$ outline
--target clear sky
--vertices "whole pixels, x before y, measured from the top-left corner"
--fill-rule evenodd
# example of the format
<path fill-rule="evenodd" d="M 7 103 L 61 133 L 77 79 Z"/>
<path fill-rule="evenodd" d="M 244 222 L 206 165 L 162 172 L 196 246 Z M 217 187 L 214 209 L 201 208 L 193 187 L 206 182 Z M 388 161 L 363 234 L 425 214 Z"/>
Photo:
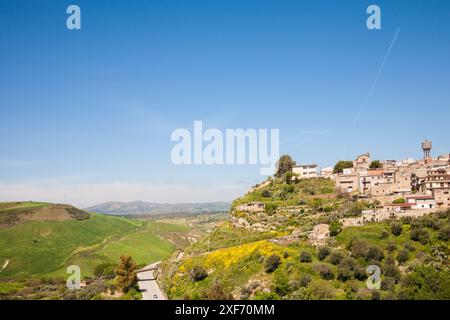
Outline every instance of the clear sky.
<path fill-rule="evenodd" d="M 352 159 L 358 154 L 369 151 L 375 159 L 421 158 L 420 142 L 424 139 L 433 140 L 433 155 L 450 152 L 450 1 L 330 1 L 160 0 L 156 1 L 64 0 L 0 0 L 0 200 L 40 200 L 64 202 L 85 206 L 108 200 L 144 200 L 158 202 L 187 202 L 231 200 L 264 178 L 259 173 L 260 166 L 175 166 L 170 160 L 171 132 L 177 128 L 192 129 L 194 120 L 202 120 L 206 128 L 280 128 L 280 151 L 291 155 L 300 163 L 314 162 L 321 166 L 331 166 L 339 159 Z M 75 3 L 81 7 L 82 30 L 69 31 L 66 27 L 66 7 Z M 368 30 L 366 9 L 372 3 L 381 7 L 381 30 Z"/>

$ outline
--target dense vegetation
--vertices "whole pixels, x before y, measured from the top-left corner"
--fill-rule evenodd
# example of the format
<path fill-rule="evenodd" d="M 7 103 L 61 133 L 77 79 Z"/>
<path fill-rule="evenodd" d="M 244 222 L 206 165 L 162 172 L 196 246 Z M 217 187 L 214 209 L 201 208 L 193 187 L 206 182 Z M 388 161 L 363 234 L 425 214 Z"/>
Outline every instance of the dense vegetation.
<path fill-rule="evenodd" d="M 340 218 L 360 215 L 362 210 L 376 206 L 378 202 L 344 196 L 336 192 L 332 181 L 320 178 L 310 179 L 296 179 L 285 172 L 284 177 L 275 178 L 234 201 L 232 205 L 231 220 L 240 219 L 273 227 L 268 231 L 258 232 L 242 225 L 226 222 L 196 244 L 188 248 L 182 258 L 174 256 L 163 264 L 163 277 L 159 281 L 170 299 L 209 299 L 213 298 L 254 299 L 450 299 L 450 273 L 448 260 L 450 231 L 450 211 L 440 212 L 423 217 L 379 222 L 368 222 L 364 225 L 343 228 Z M 309 240 L 308 233 L 318 223 L 328 223 L 331 236 L 324 245 L 314 247 Z M 369 289 L 367 282 L 372 271 L 368 272 L 368 266 L 378 266 L 381 272 L 380 290 Z M 238 211 L 236 206 L 252 201 L 264 202 L 265 211 L 257 213 Z M 290 236 L 289 241 L 284 241 L 294 230 L 300 230 L 295 237 Z"/>

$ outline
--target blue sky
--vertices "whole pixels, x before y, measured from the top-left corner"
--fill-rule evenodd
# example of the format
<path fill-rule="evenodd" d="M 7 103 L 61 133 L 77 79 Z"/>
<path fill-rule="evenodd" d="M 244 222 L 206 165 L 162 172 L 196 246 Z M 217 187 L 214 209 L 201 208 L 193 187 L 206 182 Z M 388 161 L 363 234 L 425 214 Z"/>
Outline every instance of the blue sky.
<path fill-rule="evenodd" d="M 230 200 L 264 178 L 259 175 L 260 166 L 174 166 L 170 159 L 170 133 L 177 128 L 192 128 L 194 120 L 202 120 L 205 128 L 280 128 L 280 152 L 290 154 L 299 162 L 315 162 L 322 166 L 329 166 L 341 159 L 353 159 L 357 154 L 368 151 L 377 159 L 421 158 L 420 143 L 423 139 L 433 140 L 433 155 L 450 152 L 449 126 L 450 112 L 450 1 L 223 1 L 138 1 L 74 0 L 0 1 L 0 200 L 40 200 L 68 202 L 83 206 L 106 200 L 145 200 L 159 202 Z M 66 30 L 66 7 L 71 4 L 79 4 L 82 14 L 82 31 Z M 366 9 L 372 3 L 381 7 L 382 30 L 368 30 Z M 378 72 L 398 29 L 397 37 L 378 77 Z M 354 120 L 367 97 L 367 102 L 356 121 Z"/>

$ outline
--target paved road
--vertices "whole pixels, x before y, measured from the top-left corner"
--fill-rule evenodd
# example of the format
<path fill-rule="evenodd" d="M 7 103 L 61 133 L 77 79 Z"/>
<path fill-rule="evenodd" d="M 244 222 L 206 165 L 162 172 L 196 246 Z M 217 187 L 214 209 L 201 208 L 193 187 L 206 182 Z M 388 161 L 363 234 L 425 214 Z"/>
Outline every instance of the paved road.
<path fill-rule="evenodd" d="M 146 271 L 144 272 L 140 272 L 137 274 L 138 278 L 138 284 L 142 294 L 142 300 L 166 300 L 163 294 L 159 288 L 155 278 L 154 277 L 154 271 Z M 154 268 L 161 262 L 157 262 L 142 268 L 145 269 Z"/>

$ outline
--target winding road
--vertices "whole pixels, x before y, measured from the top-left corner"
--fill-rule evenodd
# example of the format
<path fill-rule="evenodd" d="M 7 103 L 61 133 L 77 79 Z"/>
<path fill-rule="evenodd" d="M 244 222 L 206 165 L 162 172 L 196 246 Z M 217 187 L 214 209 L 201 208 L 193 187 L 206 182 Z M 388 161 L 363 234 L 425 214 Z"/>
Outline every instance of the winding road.
<path fill-rule="evenodd" d="M 137 276 L 138 278 L 138 285 L 140 290 L 142 294 L 142 300 L 165 300 L 165 297 L 159 287 L 156 281 L 154 274 L 154 270 L 150 270 L 146 271 L 138 272 Z M 143 268 L 142 270 L 144 270 L 156 268 L 161 261 L 154 263 Z"/>

